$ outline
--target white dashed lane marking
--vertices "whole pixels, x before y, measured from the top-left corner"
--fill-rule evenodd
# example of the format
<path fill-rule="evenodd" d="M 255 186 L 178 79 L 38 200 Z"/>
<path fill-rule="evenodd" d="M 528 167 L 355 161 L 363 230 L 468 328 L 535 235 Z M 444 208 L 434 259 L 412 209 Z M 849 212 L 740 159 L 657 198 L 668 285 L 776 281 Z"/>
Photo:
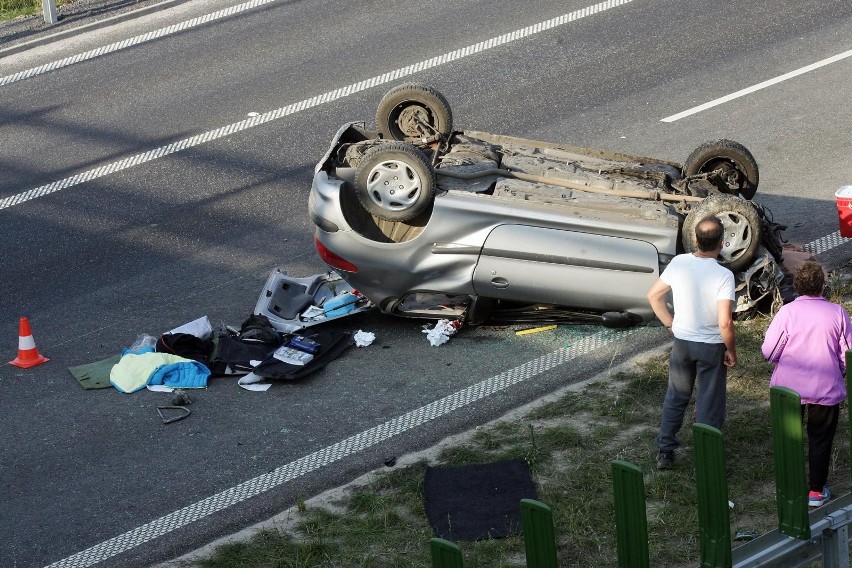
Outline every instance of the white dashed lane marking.
<path fill-rule="evenodd" d="M 611 9 L 632 2 L 632 0 L 609 0 L 541 22 L 462 48 L 337 89 L 219 128 L 148 151 L 7 197 L 0 199 L 0 210 L 15 206 L 77 185 L 206 143 L 324 104 L 332 102 L 344 97 L 474 55 Z M 256 0 L 239 6 L 257 5 L 276 0 Z"/>

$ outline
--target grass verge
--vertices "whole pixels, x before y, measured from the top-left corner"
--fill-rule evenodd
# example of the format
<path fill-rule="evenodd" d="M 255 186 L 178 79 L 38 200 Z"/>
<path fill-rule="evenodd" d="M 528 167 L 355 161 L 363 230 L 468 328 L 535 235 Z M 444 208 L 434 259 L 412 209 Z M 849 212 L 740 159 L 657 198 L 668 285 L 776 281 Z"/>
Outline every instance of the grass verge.
<path fill-rule="evenodd" d="M 42 0 L 0 0 L 0 21 L 4 21 L 14 19 L 18 17 L 36 14 L 42 12 Z M 69 4 L 75 0 L 55 0 L 56 6 L 58 7 L 64 4 Z"/>
<path fill-rule="evenodd" d="M 695 566 L 699 561 L 698 526 L 693 468 L 691 423 L 689 414 L 680 435 L 683 444 L 676 469 L 662 472 L 654 468 L 654 441 L 667 380 L 667 350 L 661 350 L 627 370 L 613 372 L 574 387 L 553 402 L 535 408 L 521 417 L 496 421 L 475 431 L 465 442 L 446 446 L 428 464 L 426 460 L 372 473 L 328 500 L 297 503 L 277 528 L 260 532 L 250 539 L 222 546 L 212 556 L 180 565 L 210 568 L 306 568 L 317 567 L 380 568 L 423 567 L 431 565 L 428 544 L 432 534 L 425 516 L 422 491 L 426 465 L 463 465 L 517 458 L 526 459 L 536 483 L 539 499 L 553 509 L 560 565 L 607 567 L 617 565 L 611 462 L 618 458 L 638 465 L 645 474 L 651 565 L 657 567 Z M 729 373 L 725 450 L 729 467 L 729 496 L 734 505 L 730 513 L 732 538 L 739 530 L 761 534 L 776 528 L 775 490 L 768 394 L 771 366 L 760 357 L 760 346 L 769 317 L 737 322 L 739 365 Z M 466 568 L 525 567 L 523 537 L 460 543 Z M 835 440 L 829 482 L 839 492 L 850 485 L 849 424 L 845 410 Z M 832 302 L 852 298 L 852 288 L 833 282 Z"/>

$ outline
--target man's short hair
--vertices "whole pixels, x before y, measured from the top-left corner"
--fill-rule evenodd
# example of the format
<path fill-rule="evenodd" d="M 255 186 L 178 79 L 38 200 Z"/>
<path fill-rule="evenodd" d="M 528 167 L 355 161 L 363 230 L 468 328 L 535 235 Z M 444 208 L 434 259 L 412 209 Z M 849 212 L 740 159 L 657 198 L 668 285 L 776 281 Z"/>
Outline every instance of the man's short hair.
<path fill-rule="evenodd" d="M 723 238 L 724 228 L 720 220 L 714 216 L 707 216 L 700 220 L 695 228 L 695 233 L 698 249 L 703 252 L 711 252 L 716 250 Z"/>
<path fill-rule="evenodd" d="M 820 296 L 822 295 L 825 278 L 823 269 L 821 265 L 815 262 L 807 261 L 799 266 L 794 273 L 793 281 L 794 287 L 798 295 L 803 296 Z"/>

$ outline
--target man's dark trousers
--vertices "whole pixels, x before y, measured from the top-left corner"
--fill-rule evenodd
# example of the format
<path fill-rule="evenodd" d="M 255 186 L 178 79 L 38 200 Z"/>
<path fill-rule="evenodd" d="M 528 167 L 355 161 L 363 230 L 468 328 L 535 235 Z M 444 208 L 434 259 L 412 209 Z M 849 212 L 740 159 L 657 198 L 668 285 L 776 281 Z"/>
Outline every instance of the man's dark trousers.
<path fill-rule="evenodd" d="M 663 407 L 660 431 L 656 441 L 659 449 L 663 451 L 675 450 L 679 445 L 676 435 L 682 426 L 686 410 L 697 379 L 698 385 L 695 409 L 695 422 L 705 424 L 720 429 L 724 423 L 726 403 L 726 382 L 727 368 L 724 364 L 725 347 L 723 343 L 714 344 L 683 340 L 675 338 L 673 344 L 669 365 L 669 381 Z"/>

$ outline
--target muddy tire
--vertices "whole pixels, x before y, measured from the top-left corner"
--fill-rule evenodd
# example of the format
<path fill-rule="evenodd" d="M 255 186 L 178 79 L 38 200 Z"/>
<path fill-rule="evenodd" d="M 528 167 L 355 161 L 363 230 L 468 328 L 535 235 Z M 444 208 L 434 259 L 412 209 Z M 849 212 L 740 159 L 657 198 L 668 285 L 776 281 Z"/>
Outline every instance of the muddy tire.
<path fill-rule="evenodd" d="M 432 87 L 411 83 L 396 86 L 386 94 L 379 103 L 376 118 L 377 129 L 383 138 L 401 141 L 427 143 L 437 140 L 440 136 L 447 137 L 452 131 L 452 114 L 449 104 L 442 94 Z"/>
<path fill-rule="evenodd" d="M 687 252 L 694 252 L 697 248 L 695 241 L 695 227 L 701 219 L 710 216 L 715 216 L 721 221 L 724 228 L 723 247 L 719 257 L 719 262 L 734 272 L 738 272 L 750 266 L 754 259 L 761 241 L 761 222 L 757 211 L 751 203 L 735 195 L 723 194 L 716 194 L 705 199 L 687 215 L 682 228 L 682 244 Z"/>
<path fill-rule="evenodd" d="M 723 139 L 704 143 L 694 150 L 687 158 L 684 164 L 684 176 L 714 172 L 718 173 L 724 182 L 728 189 L 727 193 L 741 196 L 746 199 L 752 199 L 757 191 L 759 179 L 759 171 L 757 163 L 750 151 L 741 144 L 730 140 Z"/>
<path fill-rule="evenodd" d="M 365 154 L 356 171 L 355 184 L 356 195 L 363 208 L 372 215 L 387 221 L 408 221 L 429 210 L 433 203 L 436 185 L 434 172 L 427 157 L 414 145 L 404 142 L 389 142 L 371 147 Z"/>

